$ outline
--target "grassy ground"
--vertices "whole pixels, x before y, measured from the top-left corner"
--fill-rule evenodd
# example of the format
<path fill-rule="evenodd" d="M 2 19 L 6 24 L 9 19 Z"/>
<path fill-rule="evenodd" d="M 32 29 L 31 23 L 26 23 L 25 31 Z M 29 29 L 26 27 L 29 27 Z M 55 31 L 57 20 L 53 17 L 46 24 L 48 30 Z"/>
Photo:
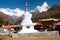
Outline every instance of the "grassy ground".
<path fill-rule="evenodd" d="M 0 40 L 60 40 L 60 36 L 49 36 L 51 37 L 47 36 L 39 36 L 31 37 L 33 36 L 29 37 L 22 37 L 16 38 L 12 38 L 8 36 L 0 36 Z"/>

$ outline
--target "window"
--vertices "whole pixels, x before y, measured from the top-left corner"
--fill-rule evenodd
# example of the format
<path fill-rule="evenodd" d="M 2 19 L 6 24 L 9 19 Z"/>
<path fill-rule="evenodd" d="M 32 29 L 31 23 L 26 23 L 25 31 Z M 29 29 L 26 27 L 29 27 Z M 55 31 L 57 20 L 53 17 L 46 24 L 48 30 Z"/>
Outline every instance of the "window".
<path fill-rule="evenodd" d="M 27 26 L 27 28 L 30 28 L 30 26 Z"/>

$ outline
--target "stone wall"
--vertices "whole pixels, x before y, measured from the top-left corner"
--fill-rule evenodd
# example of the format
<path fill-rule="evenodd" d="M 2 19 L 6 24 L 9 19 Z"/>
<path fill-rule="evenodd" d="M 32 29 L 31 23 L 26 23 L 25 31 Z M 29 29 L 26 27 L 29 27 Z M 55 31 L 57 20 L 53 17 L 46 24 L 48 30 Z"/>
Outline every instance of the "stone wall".
<path fill-rule="evenodd" d="M 48 31 L 46 32 L 35 33 L 28 33 L 24 34 L 26 33 L 22 34 L 14 34 L 10 35 L 14 38 L 15 37 L 25 37 L 36 36 L 59 36 L 59 32 L 57 31 Z"/>

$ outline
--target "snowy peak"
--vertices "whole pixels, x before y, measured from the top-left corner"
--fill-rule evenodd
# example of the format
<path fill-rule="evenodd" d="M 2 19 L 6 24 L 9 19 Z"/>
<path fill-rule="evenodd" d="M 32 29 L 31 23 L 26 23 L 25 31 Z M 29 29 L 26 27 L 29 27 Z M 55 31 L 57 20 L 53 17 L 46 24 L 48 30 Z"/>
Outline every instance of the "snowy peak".
<path fill-rule="evenodd" d="M 39 13 L 45 12 L 50 8 L 47 3 L 48 2 L 44 2 L 42 6 L 40 6 L 38 5 L 33 12 L 37 12 L 35 11 L 41 12 Z"/>
<path fill-rule="evenodd" d="M 44 7 L 45 5 L 45 7 L 48 6 L 47 2 L 44 2 L 42 6 Z"/>
<path fill-rule="evenodd" d="M 41 8 L 39 5 L 36 7 L 36 9 Z"/>
<path fill-rule="evenodd" d="M 47 3 L 48 2 L 44 2 L 42 6 L 41 5 L 41 10 L 38 12 L 45 12 L 50 8 Z"/>
<path fill-rule="evenodd" d="M 9 15 L 10 16 L 14 16 L 19 17 L 23 15 L 24 13 L 24 11 L 18 8 L 14 9 L 6 8 L 0 8 L 0 11 L 4 13 L 5 14 Z"/>

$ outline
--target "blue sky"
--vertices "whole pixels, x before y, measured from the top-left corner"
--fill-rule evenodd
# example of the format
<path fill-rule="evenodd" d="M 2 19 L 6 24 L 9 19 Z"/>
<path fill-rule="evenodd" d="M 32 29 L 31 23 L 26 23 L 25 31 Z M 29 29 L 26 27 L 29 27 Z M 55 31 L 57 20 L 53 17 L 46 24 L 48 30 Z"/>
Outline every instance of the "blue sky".
<path fill-rule="evenodd" d="M 29 10 L 35 9 L 36 6 L 39 5 L 41 6 L 44 2 L 45 1 L 47 2 L 49 6 L 54 6 L 52 5 L 59 4 L 60 2 L 60 0 L 4 0 L 0 0 L 0 8 L 11 8 L 12 9 L 19 8 L 23 10 L 25 9 L 25 3 L 27 2 L 29 6 L 28 5 L 29 9 L 28 7 Z"/>

